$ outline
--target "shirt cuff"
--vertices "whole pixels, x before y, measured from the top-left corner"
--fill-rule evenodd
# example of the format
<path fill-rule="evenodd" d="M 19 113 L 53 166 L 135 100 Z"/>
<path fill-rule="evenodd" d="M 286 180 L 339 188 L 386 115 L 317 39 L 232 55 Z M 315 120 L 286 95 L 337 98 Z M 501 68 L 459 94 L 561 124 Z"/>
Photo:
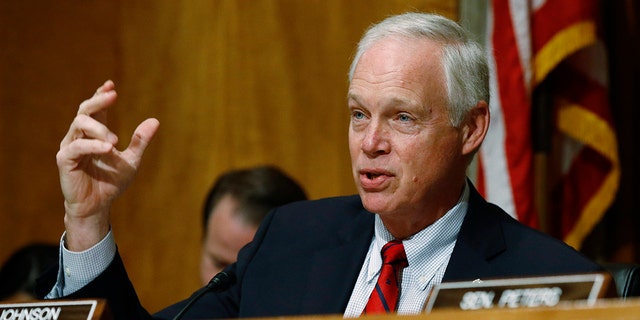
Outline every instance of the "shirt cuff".
<path fill-rule="evenodd" d="M 60 244 L 60 266 L 56 284 L 52 290 L 47 296 L 47 298 L 59 298 L 74 293 L 92 281 L 105 271 L 115 257 L 116 251 L 116 245 L 111 229 L 106 236 L 98 243 L 89 249 L 79 252 L 73 252 L 66 249 L 65 242 L 66 231 L 62 236 Z"/>

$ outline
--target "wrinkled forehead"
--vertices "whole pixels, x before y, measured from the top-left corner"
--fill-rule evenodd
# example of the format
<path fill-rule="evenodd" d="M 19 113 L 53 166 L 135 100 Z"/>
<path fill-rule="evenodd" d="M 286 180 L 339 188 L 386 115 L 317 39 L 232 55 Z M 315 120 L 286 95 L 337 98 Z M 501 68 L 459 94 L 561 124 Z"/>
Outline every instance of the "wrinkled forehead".
<path fill-rule="evenodd" d="M 445 88 L 445 79 L 442 61 L 442 45 L 425 38 L 420 39 L 401 37 L 388 37 L 375 42 L 363 53 L 354 70 L 354 74 L 349 87 L 349 97 L 356 95 L 363 85 L 369 88 L 399 87 L 410 89 L 422 95 L 426 96 L 435 91 L 439 93 Z"/>
<path fill-rule="evenodd" d="M 373 43 L 362 55 L 356 65 L 354 71 L 354 77 L 364 72 L 372 75 L 383 76 L 388 73 L 393 72 L 420 73 L 437 74 L 442 72 L 442 58 L 443 54 L 442 45 L 429 39 L 423 38 L 411 38 L 407 37 L 389 36 L 381 39 Z"/>

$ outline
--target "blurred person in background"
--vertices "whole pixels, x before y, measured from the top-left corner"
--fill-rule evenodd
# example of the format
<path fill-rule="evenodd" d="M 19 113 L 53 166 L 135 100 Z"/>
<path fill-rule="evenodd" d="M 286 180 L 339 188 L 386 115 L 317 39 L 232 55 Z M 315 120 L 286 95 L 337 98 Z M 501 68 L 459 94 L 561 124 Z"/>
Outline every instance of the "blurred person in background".
<path fill-rule="evenodd" d="M 203 228 L 202 251 L 200 270 L 201 284 L 206 285 L 215 274 L 236 261 L 237 255 L 241 248 L 252 240 L 259 225 L 268 212 L 274 208 L 288 203 L 307 199 L 304 189 L 293 179 L 277 167 L 266 165 L 229 171 L 219 176 L 207 194 L 203 208 Z"/>
<path fill-rule="evenodd" d="M 35 300 L 34 288 L 37 277 L 48 268 L 56 264 L 59 252 L 59 245 L 35 243 L 22 247 L 13 253 L 2 266 L 0 270 L 0 301 L 24 301 Z"/>

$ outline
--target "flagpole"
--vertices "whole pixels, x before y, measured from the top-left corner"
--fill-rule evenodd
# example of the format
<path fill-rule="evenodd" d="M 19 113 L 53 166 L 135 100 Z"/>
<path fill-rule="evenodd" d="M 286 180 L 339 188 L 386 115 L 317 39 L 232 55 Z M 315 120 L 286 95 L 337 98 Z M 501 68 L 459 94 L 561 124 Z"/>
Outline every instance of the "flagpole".
<path fill-rule="evenodd" d="M 534 200 L 539 222 L 539 229 L 544 232 L 553 235 L 556 228 L 552 225 L 554 220 L 549 215 L 549 194 L 551 187 L 549 183 L 549 157 L 552 147 L 553 122 L 552 121 L 552 104 L 546 82 L 544 81 L 536 86 L 532 94 L 532 105 L 531 130 L 532 144 L 534 155 Z"/>

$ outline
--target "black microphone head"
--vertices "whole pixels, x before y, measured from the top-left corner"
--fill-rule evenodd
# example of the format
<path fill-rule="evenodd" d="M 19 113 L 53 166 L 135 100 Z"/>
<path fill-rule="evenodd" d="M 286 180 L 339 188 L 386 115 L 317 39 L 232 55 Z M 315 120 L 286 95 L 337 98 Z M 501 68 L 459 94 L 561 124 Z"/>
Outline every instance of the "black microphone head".
<path fill-rule="evenodd" d="M 209 282 L 206 286 L 200 289 L 190 297 L 185 306 L 175 316 L 172 320 L 178 320 L 182 318 L 182 317 L 200 297 L 210 291 L 217 292 L 223 291 L 227 289 L 233 285 L 236 281 L 236 277 L 234 273 L 230 271 L 226 272 L 224 271 L 216 274 Z"/>
<path fill-rule="evenodd" d="M 206 287 L 211 291 L 215 291 L 216 292 L 226 290 L 236 282 L 236 277 L 234 273 L 230 271 L 223 271 L 216 274 L 209 282 Z"/>

